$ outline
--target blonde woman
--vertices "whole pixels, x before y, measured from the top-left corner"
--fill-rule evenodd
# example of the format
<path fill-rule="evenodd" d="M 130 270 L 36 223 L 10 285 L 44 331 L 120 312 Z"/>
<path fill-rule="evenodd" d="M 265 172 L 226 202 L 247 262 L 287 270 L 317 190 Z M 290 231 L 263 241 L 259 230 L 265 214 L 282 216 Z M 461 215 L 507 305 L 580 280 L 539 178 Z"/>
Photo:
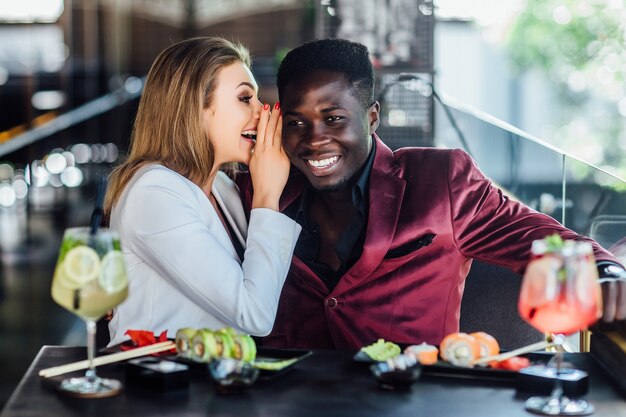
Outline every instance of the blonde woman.
<path fill-rule="evenodd" d="M 260 336 L 267 335 L 272 328 L 282 287 L 288 271 L 294 247 L 301 229 L 293 220 L 278 212 L 278 201 L 289 174 L 289 161 L 281 146 L 282 119 L 278 103 L 272 110 L 258 101 L 258 87 L 250 71 L 250 57 L 245 48 L 220 38 L 195 38 L 172 45 L 157 57 L 148 74 L 136 117 L 128 160 L 112 172 L 105 207 L 110 213 L 111 227 L 120 231 L 130 279 L 129 296 L 116 310 L 109 324 L 111 344 L 124 341 L 127 329 L 144 329 L 160 333 L 166 329 L 172 338 L 180 327 L 217 328 L 230 326 L 241 332 Z M 248 225 L 236 186 L 220 168 L 239 162 L 249 166 L 254 188 L 254 200 Z"/>

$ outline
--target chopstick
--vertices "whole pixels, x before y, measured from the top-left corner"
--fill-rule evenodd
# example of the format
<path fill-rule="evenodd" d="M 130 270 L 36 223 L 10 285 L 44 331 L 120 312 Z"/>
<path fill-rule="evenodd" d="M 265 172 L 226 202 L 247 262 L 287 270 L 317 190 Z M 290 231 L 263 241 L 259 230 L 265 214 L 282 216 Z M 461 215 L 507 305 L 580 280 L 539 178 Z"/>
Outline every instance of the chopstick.
<path fill-rule="evenodd" d="M 555 345 L 555 343 L 546 341 L 542 341 L 536 343 L 513 350 L 502 354 L 485 357 L 476 359 L 472 361 L 472 365 L 479 365 L 491 362 L 492 361 L 501 361 L 520 355 L 547 348 Z"/>
<path fill-rule="evenodd" d="M 93 363 L 94 366 L 99 366 L 122 361 L 138 357 L 165 351 L 175 348 L 175 343 L 171 341 L 166 341 L 134 349 L 94 358 Z M 89 367 L 88 359 L 76 362 L 48 368 L 39 371 L 39 376 L 48 378 L 79 370 L 86 369 Z"/>

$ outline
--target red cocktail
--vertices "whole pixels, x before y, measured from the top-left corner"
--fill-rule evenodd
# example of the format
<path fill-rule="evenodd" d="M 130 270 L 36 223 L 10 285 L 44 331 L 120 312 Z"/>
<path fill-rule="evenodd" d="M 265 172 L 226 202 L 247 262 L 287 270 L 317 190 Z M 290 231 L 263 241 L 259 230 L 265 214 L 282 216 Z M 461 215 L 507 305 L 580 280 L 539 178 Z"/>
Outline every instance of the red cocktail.
<path fill-rule="evenodd" d="M 601 311 L 601 291 L 591 245 L 586 242 L 563 241 L 557 236 L 552 236 L 544 240 L 533 242 L 532 252 L 533 258 L 527 268 L 522 285 L 518 306 L 521 317 L 535 328 L 545 333 L 562 334 L 568 335 L 586 328 L 597 320 Z M 563 397 L 561 382 L 559 378 L 562 353 L 557 349 L 557 368 L 548 372 L 556 372 L 555 387 L 550 397 L 531 397 L 526 403 L 526 409 L 543 415 L 582 415 L 591 414 L 594 410 L 593 406 L 584 400 L 576 400 Z M 562 342 L 562 336 L 554 339 Z"/>

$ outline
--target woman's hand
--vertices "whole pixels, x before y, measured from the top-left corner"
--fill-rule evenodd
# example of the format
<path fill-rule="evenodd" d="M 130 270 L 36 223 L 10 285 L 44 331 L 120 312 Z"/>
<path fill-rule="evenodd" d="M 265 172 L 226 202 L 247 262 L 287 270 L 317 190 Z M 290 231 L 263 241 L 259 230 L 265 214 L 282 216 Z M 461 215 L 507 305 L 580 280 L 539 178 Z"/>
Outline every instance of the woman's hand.
<path fill-rule="evenodd" d="M 282 116 L 279 103 L 276 104 L 270 115 L 269 105 L 265 104 L 262 111 L 257 129 L 257 138 L 249 166 L 254 191 L 253 195 L 252 208 L 267 208 L 279 211 L 279 200 L 288 178 L 290 166 L 289 160 L 282 147 Z"/>

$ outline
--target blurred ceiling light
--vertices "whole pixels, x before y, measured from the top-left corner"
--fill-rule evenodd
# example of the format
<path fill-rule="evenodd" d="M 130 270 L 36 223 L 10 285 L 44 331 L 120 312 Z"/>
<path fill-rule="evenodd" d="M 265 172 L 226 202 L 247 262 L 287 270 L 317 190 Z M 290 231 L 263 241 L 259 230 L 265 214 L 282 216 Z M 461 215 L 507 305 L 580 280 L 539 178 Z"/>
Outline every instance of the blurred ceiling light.
<path fill-rule="evenodd" d="M 2 7 L 0 7 L 0 21 L 11 23 L 35 23 L 56 22 L 62 14 L 64 8 L 64 4 L 63 0 L 21 0 L 17 1 L 3 1 Z"/>
<path fill-rule="evenodd" d="M 0 206 L 7 207 L 11 207 L 15 203 L 16 199 L 16 195 L 15 191 L 9 183 L 2 183 L 0 186 Z"/>
<path fill-rule="evenodd" d="M 90 146 L 91 154 L 91 162 L 95 163 L 99 163 L 103 162 L 106 156 L 106 149 L 100 144 L 94 144 Z M 103 152 L 104 150 L 104 154 L 103 156 Z"/>
<path fill-rule="evenodd" d="M 65 94 L 60 91 L 40 91 L 33 94 L 31 101 L 34 108 L 41 110 L 52 110 L 60 108 L 65 102 Z"/>
<path fill-rule="evenodd" d="M 53 174 L 60 174 L 67 166 L 67 161 L 65 157 L 60 153 L 52 153 L 45 158 L 45 165 L 48 171 Z"/>
<path fill-rule="evenodd" d="M 20 178 L 15 178 L 12 183 L 12 186 L 15 192 L 16 196 L 16 198 L 21 200 L 25 198 L 28 194 L 28 185 L 25 180 L 24 177 L 18 177 Z"/>
<path fill-rule="evenodd" d="M 0 86 L 6 84 L 9 78 L 9 73 L 8 69 L 3 66 L 0 66 Z"/>
<path fill-rule="evenodd" d="M 28 165 L 26 165 L 24 172 L 24 178 L 26 182 L 30 187 L 31 183 L 32 185 L 30 172 L 31 172 L 30 168 L 30 164 Z"/>
<path fill-rule="evenodd" d="M 108 143 L 105 145 L 106 151 L 106 155 L 105 162 L 109 163 L 113 163 L 118 160 L 119 155 L 119 151 L 117 146 L 113 143 Z"/>
<path fill-rule="evenodd" d="M 9 180 L 13 177 L 14 173 L 14 169 L 12 165 L 5 163 L 1 163 L 0 166 L 0 182 Z"/>
<path fill-rule="evenodd" d="M 81 185 L 83 180 L 83 176 L 82 172 L 80 168 L 73 166 L 68 167 L 61 173 L 60 178 L 63 184 L 67 187 L 72 188 Z"/>
<path fill-rule="evenodd" d="M 42 161 L 36 160 L 31 163 L 31 167 L 30 176 L 31 185 L 38 187 L 43 187 L 47 185 L 49 181 L 50 176 L 50 172 L 46 168 Z"/>
<path fill-rule="evenodd" d="M 75 156 L 72 152 L 68 151 L 63 151 L 62 154 L 66 160 L 66 164 L 68 167 L 71 166 L 75 166 L 76 162 L 75 161 Z"/>
<path fill-rule="evenodd" d="M 60 177 L 60 175 L 56 174 L 52 174 L 54 175 L 50 175 L 49 182 L 50 185 L 56 188 L 59 188 L 63 186 L 64 185 Z"/>
<path fill-rule="evenodd" d="M 76 164 L 83 164 L 88 163 L 91 159 L 91 149 L 88 145 L 81 143 L 73 145 L 70 149 L 70 153 L 71 151 L 74 155 Z"/>
<path fill-rule="evenodd" d="M 124 85 L 125 90 L 129 93 L 134 94 L 140 92 L 143 86 L 143 83 L 141 79 L 137 77 L 131 76 L 125 80 Z"/>

